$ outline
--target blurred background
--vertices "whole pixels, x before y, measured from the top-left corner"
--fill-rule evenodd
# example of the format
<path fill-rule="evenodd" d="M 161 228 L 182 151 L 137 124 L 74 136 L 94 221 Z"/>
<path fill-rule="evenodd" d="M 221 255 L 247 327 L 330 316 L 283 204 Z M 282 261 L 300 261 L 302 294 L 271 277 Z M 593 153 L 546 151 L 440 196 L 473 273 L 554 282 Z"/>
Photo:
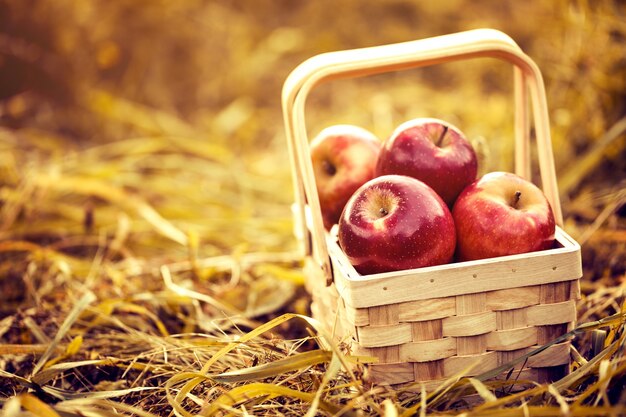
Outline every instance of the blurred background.
<path fill-rule="evenodd" d="M 448 0 L 439 2 L 390 0 L 363 3 L 355 1 L 233 0 L 154 0 L 82 1 L 0 0 L 0 176 L 2 207 L 1 238 L 51 245 L 64 254 L 90 257 L 107 240 L 119 239 L 117 259 L 187 259 L 190 244 L 198 257 L 263 250 L 280 251 L 294 248 L 289 207 L 293 200 L 280 103 L 281 86 L 291 70 L 308 57 L 323 52 L 405 41 L 483 27 L 498 28 L 511 36 L 538 65 L 545 78 L 560 191 L 567 219 L 566 229 L 583 243 L 587 278 L 613 283 L 624 278 L 626 154 L 626 2 L 617 0 L 558 0 L 511 2 Z M 440 117 L 459 126 L 481 152 L 481 170 L 512 169 L 512 69 L 490 58 L 327 84 L 315 91 L 306 110 L 310 136 L 331 123 L 355 123 L 385 138 L 399 123 L 417 116 Z"/>
<path fill-rule="evenodd" d="M 309 313 L 310 296 L 305 292 L 290 207 L 294 198 L 280 103 L 283 81 L 299 63 L 318 53 L 414 40 L 487 26 L 507 32 L 538 65 L 545 79 L 557 173 L 567 232 L 582 244 L 584 276 L 577 318 L 581 324 L 623 311 L 626 262 L 626 2 L 622 0 L 531 0 L 523 1 L 457 0 L 302 1 L 296 0 L 0 0 L 0 342 L 8 354 L 1 357 L 0 403 L 32 387 L 22 383 L 31 376 L 56 397 L 37 396 L 61 410 L 59 400 L 105 390 L 124 401 L 166 416 L 172 411 L 163 389 L 170 377 L 201 368 L 221 345 L 208 342 L 229 340 L 285 312 Z M 463 129 L 480 154 L 480 171 L 513 169 L 513 80 L 511 67 L 493 59 L 477 60 L 328 83 L 314 90 L 306 107 L 308 136 L 333 123 L 352 123 L 370 129 L 384 140 L 398 124 L 416 117 L 439 117 Z M 289 321 L 276 328 L 277 334 L 235 351 L 210 368 L 215 372 L 244 368 L 288 356 L 310 341 L 302 325 Z M 295 378 L 291 372 L 281 381 L 305 392 L 315 388 L 326 372 L 322 363 Z M 191 406 L 199 409 L 205 398 L 219 396 L 224 388 L 206 382 Z M 579 353 L 589 359 L 593 343 L 583 334 L 574 341 Z M 43 367 L 66 361 L 62 375 Z M 292 415 L 304 415 L 304 405 L 296 401 Z M 86 368 L 81 360 L 106 359 Z M 128 388 L 158 387 L 152 391 L 123 391 Z M 616 385 L 615 396 L 623 395 L 623 385 Z"/>

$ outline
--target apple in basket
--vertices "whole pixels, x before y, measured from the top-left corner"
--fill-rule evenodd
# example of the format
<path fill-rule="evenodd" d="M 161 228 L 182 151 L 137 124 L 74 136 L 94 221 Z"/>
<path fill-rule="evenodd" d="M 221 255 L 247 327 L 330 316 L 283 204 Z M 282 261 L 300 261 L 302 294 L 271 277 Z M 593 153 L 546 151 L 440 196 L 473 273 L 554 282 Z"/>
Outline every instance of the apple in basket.
<path fill-rule="evenodd" d="M 493 172 L 487 174 L 467 187 L 458 198 L 452 211 L 457 231 L 457 253 L 460 261 L 481 259 L 529 252 L 548 249 L 553 245 L 555 230 L 555 219 L 550 205 L 542 191 L 532 183 L 512 173 L 500 172 Z"/>
<path fill-rule="evenodd" d="M 375 168 L 382 143 L 374 134 L 363 128 L 352 125 L 335 125 L 323 129 L 312 141 L 310 147 L 313 168 L 324 224 L 327 230 L 337 223 L 345 205 L 353 193 L 362 185 L 375 176 Z"/>
<path fill-rule="evenodd" d="M 362 275 L 444 264 L 450 262 L 454 254 L 456 239 L 455 228 L 451 214 L 447 206 L 434 190 L 422 182 L 411 177 L 398 175 L 388 175 L 375 178 L 366 183 L 356 191 L 347 204 L 342 214 L 338 227 L 338 236 L 339 244 L 356 270 Z"/>
<path fill-rule="evenodd" d="M 451 124 L 441 120 L 432 118 L 418 118 L 406 122 L 400 125 L 385 142 L 381 151 L 377 165 L 377 176 L 391 174 L 407 175 L 419 179 L 434 189 L 451 208 L 462 190 L 476 179 L 477 171 L 477 156 L 471 145 L 460 130 Z"/>

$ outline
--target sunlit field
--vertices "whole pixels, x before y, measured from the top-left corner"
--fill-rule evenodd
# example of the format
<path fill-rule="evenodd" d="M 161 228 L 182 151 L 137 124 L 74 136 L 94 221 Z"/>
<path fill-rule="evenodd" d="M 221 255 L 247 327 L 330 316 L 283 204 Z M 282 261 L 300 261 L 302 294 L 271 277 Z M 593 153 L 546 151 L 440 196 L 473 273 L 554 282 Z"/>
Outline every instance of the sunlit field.
<path fill-rule="evenodd" d="M 0 1 L 0 407 L 6 416 L 170 416 L 214 415 L 321 416 L 337 415 L 608 416 L 626 415 L 625 307 L 626 235 L 626 4 L 620 0 L 494 2 L 453 0 L 443 1 L 205 1 Z M 565 230 L 581 245 L 583 273 L 577 311 L 579 326 L 572 334 L 570 374 L 551 384 L 533 383 L 521 392 L 485 378 L 451 380 L 436 389 L 368 383 L 365 360 L 345 352 L 311 314 L 299 242 L 294 235 L 293 182 L 281 105 L 281 88 L 290 71 L 306 59 L 320 53 L 401 42 L 487 27 L 508 33 L 541 69 L 546 87 L 555 165 Z M 438 117 L 461 127 L 478 153 L 480 173 L 514 169 L 514 78 L 511 66 L 492 58 L 479 59 L 326 83 L 313 91 L 306 108 L 306 125 L 310 138 L 329 125 L 347 123 L 363 126 L 384 140 L 403 121 L 418 117 Z M 539 184 L 539 167 L 533 150 L 532 178 Z"/>

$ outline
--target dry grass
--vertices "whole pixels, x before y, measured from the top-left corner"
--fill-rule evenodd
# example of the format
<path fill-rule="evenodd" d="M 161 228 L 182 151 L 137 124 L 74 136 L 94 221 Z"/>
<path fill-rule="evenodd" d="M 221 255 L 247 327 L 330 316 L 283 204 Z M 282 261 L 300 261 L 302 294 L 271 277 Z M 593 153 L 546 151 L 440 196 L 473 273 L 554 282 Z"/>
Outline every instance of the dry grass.
<path fill-rule="evenodd" d="M 449 1 L 440 5 L 388 0 L 357 8 L 357 2 L 296 2 L 261 0 L 257 2 L 41 1 L 30 4 L 0 0 L 0 403 L 4 415 L 70 416 L 75 415 L 338 415 L 595 416 L 625 415 L 624 294 L 626 262 L 626 99 L 626 20 L 622 1 L 536 1 L 508 3 Z M 543 71 L 548 91 L 557 169 L 568 231 L 582 243 L 584 272 L 571 374 L 558 382 L 512 393 L 509 385 L 486 381 L 490 375 L 450 382 L 434 392 L 424 393 L 419 386 L 396 389 L 369 386 L 362 381 L 363 359 L 319 348 L 319 338 L 329 338 L 310 317 L 289 207 L 293 199 L 279 101 L 281 85 L 291 68 L 318 52 L 402 41 L 484 26 L 502 29 L 520 43 Z M 312 98 L 308 122 L 311 133 L 339 121 L 360 124 L 385 137 L 397 123 L 423 114 L 447 119 L 462 127 L 482 152 L 482 169 L 511 169 L 511 73 L 505 66 L 487 60 L 327 85 Z"/>

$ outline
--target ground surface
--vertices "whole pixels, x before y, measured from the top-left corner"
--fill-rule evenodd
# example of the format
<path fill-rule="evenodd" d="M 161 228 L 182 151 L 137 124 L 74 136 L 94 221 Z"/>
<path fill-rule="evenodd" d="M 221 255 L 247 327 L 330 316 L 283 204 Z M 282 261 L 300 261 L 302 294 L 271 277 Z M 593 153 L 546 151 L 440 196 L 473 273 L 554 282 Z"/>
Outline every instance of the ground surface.
<path fill-rule="evenodd" d="M 470 415 L 624 415 L 623 293 L 626 264 L 626 8 L 622 1 L 532 1 L 501 4 L 485 1 L 408 2 L 387 0 L 357 7 L 357 2 L 224 1 L 12 2 L 0 0 L 0 400 L 5 414 L 76 415 L 80 413 L 157 415 L 224 414 L 292 415 L 317 414 L 453 414 L 462 408 Z M 583 245 L 582 299 L 577 307 L 580 321 L 607 332 L 594 348 L 591 326 L 574 339 L 573 366 L 579 373 L 551 388 L 546 385 L 515 395 L 466 382 L 429 396 L 363 385 L 359 366 L 348 372 L 331 352 L 318 349 L 315 323 L 288 314 L 309 315 L 310 296 L 305 291 L 290 210 L 293 199 L 280 104 L 280 89 L 288 73 L 300 62 L 317 53 L 410 40 L 481 27 L 493 27 L 509 33 L 538 64 L 545 78 L 559 187 L 567 231 Z M 512 169 L 512 71 L 504 64 L 488 59 L 328 84 L 315 92 L 306 110 L 310 135 L 333 123 L 355 123 L 385 137 L 399 123 L 417 116 L 440 117 L 461 126 L 481 154 L 481 172 Z M 471 404 L 457 401 L 462 394 L 479 392 L 478 401 Z M 591 360 L 605 346 L 604 356 Z"/>

